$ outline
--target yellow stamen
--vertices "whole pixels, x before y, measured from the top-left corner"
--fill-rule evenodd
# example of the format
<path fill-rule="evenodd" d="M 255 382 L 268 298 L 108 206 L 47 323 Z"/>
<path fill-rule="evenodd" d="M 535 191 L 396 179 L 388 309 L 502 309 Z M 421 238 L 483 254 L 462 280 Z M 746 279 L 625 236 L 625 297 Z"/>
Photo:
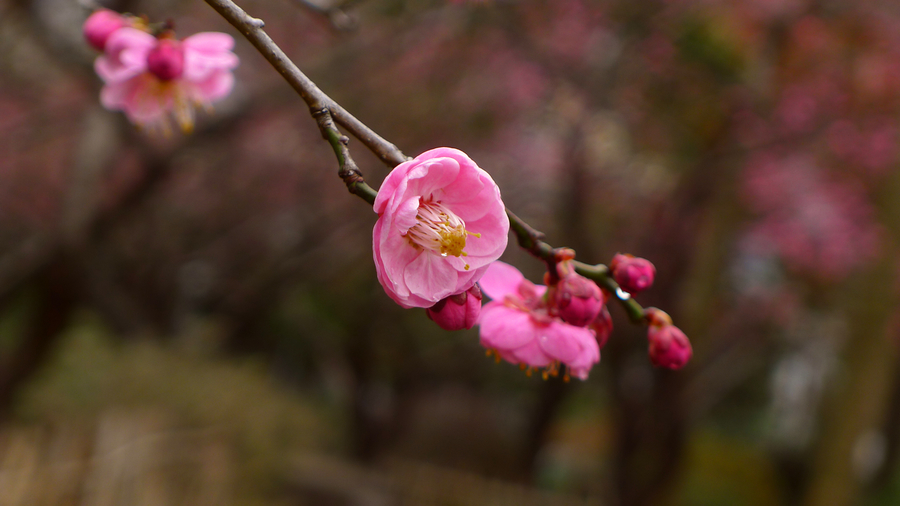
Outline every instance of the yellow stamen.
<path fill-rule="evenodd" d="M 468 256 L 464 250 L 468 236 L 480 238 L 482 234 L 469 232 L 465 227 L 465 222 L 439 201 L 435 202 L 424 200 L 420 203 L 416 218 L 418 222 L 407 231 L 406 237 L 414 246 L 434 252 L 444 257 L 448 256 L 463 257 Z M 469 269 L 468 263 L 464 268 Z"/>

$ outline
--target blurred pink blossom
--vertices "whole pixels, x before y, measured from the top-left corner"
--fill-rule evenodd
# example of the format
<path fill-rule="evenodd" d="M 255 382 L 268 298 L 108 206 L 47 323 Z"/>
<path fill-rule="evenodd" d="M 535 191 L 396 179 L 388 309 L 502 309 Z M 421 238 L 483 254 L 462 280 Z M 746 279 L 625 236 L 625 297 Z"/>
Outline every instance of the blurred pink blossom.
<path fill-rule="evenodd" d="M 180 41 L 167 36 L 157 38 L 136 28 L 126 27 L 118 30 L 109 37 L 104 54 L 95 61 L 95 69 L 105 83 L 101 93 L 101 103 L 109 110 L 122 110 L 134 124 L 153 130 L 170 131 L 169 120 L 170 114 L 185 133 L 194 126 L 194 109 L 198 106 L 209 108 L 212 103 L 227 96 L 235 84 L 232 71 L 239 63 L 238 57 L 231 51 L 235 40 L 225 33 L 209 32 L 199 33 Z"/>
<path fill-rule="evenodd" d="M 850 120 L 842 119 L 831 124 L 826 131 L 826 137 L 829 148 L 836 155 L 852 165 L 856 165 L 863 169 L 868 176 L 881 176 L 885 174 L 897 158 L 897 128 L 890 120 L 886 120 L 871 124 L 866 128 L 860 128 Z"/>
<path fill-rule="evenodd" d="M 483 307 L 478 323 L 482 346 L 508 362 L 530 368 L 546 368 L 544 375 L 556 375 L 562 365 L 567 366 L 571 375 L 583 380 L 587 378 L 591 367 L 600 361 L 600 349 L 593 331 L 588 328 L 571 325 L 556 317 L 550 315 L 548 301 L 543 297 L 547 290 L 545 286 L 532 284 L 513 266 L 497 261 L 492 264 L 480 281 L 482 291 L 493 300 Z"/>
<path fill-rule="evenodd" d="M 448 296 L 464 292 L 473 286 L 507 247 L 509 223 L 499 189 L 490 176 L 463 152 L 452 148 L 435 148 L 397 166 L 385 179 L 374 203 L 374 210 L 379 216 L 373 231 L 373 247 L 377 276 L 388 295 L 403 307 L 430 307 Z"/>
<path fill-rule="evenodd" d="M 827 279 L 841 279 L 853 269 L 872 259 L 880 248 L 882 231 L 874 218 L 874 211 L 860 183 L 850 178 L 839 179 L 825 173 L 804 156 L 780 157 L 770 154 L 758 156 L 750 161 L 745 169 L 743 187 L 745 201 L 758 216 L 747 232 L 754 240 L 773 245 L 784 263 L 794 270 L 818 275 Z"/>
<path fill-rule="evenodd" d="M 109 37 L 117 30 L 130 24 L 128 20 L 123 16 L 109 9 L 99 9 L 88 17 L 83 26 L 83 34 L 88 43 L 93 47 L 99 51 L 103 51 Z"/>

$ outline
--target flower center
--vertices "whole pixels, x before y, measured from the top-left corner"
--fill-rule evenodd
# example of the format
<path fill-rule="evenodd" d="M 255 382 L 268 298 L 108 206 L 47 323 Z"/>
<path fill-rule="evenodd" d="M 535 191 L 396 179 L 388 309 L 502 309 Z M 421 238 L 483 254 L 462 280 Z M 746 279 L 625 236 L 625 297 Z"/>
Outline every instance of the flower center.
<path fill-rule="evenodd" d="M 467 236 L 481 237 L 479 233 L 468 232 L 465 227 L 465 222 L 451 211 L 439 201 L 435 202 L 420 200 L 417 216 L 417 223 L 409 229 L 406 235 L 407 239 L 415 246 L 435 252 L 443 256 L 451 255 L 458 257 L 467 255 L 464 251 Z"/>

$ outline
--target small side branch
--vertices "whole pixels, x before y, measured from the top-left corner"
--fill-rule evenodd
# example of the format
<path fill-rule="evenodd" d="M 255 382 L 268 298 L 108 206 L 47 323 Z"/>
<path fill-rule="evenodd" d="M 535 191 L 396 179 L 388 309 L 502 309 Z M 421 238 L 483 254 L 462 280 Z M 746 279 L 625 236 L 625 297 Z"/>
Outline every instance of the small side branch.
<path fill-rule="evenodd" d="M 338 176 L 342 179 L 350 192 L 372 205 L 374 204 L 377 192 L 367 184 L 351 155 L 348 148 L 349 138 L 341 133 L 335 125 L 330 111 L 325 108 L 310 111 L 316 121 L 324 139 L 328 141 L 335 153 L 339 166 Z"/>

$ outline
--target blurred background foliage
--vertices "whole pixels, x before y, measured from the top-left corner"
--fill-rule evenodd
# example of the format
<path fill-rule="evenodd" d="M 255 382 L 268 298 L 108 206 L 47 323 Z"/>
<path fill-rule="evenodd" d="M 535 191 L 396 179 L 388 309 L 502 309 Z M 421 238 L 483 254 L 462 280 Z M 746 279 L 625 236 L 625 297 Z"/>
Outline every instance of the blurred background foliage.
<path fill-rule="evenodd" d="M 874 0 L 246 0 L 242 5 L 322 89 L 410 155 L 442 144 L 463 149 L 496 178 L 508 206 L 559 245 L 574 247 L 583 262 L 607 262 L 618 250 L 649 258 L 658 266 L 658 283 L 638 300 L 667 310 L 693 340 L 695 359 L 680 373 L 652 369 L 643 332 L 612 307 L 618 327 L 588 382 L 543 381 L 485 357 L 474 332 L 444 333 L 418 311 L 400 309 L 384 295 L 374 276 L 369 241 L 375 214 L 338 181 L 333 156 L 298 97 L 240 36 L 236 90 L 188 136 L 153 139 L 100 107 L 93 58 L 79 31 L 89 10 L 73 0 L 1 0 L 0 16 L 0 504 L 335 504 L 886 505 L 900 502 L 900 370 L 896 351 L 900 174 L 896 171 L 900 88 L 900 12 L 894 2 Z M 180 36 L 211 30 L 236 33 L 199 0 L 119 1 L 104 6 L 173 21 Z M 389 170 L 351 141 L 355 158 L 374 187 Z M 512 246 L 503 258 L 539 281 L 542 265 Z"/>

